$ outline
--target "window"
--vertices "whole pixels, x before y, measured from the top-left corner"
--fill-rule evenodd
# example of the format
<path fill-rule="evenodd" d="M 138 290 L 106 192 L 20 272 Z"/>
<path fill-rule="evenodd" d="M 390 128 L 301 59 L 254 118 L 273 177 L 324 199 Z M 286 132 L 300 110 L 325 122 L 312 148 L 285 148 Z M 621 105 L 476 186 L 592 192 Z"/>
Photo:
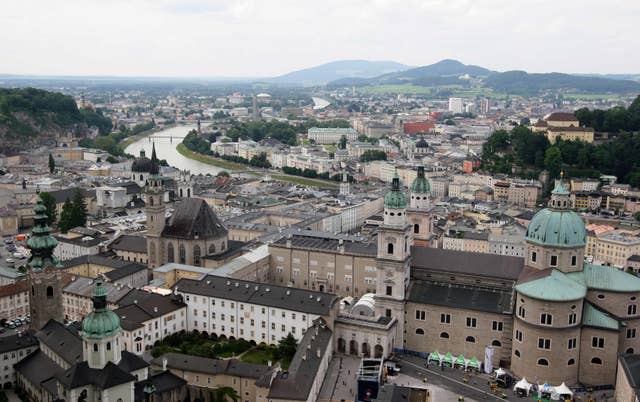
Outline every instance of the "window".
<path fill-rule="evenodd" d="M 415 331 L 416 334 L 419 335 L 424 335 L 424 330 L 421 328 L 417 328 Z"/>
<path fill-rule="evenodd" d="M 541 366 L 548 366 L 549 364 L 547 360 L 543 358 L 539 359 L 538 358 L 537 364 Z"/>
<path fill-rule="evenodd" d="M 417 234 L 419 233 L 419 224 L 414 224 L 414 233 Z"/>
<path fill-rule="evenodd" d="M 471 317 L 467 317 L 466 320 L 466 326 L 470 328 L 476 328 L 477 326 L 477 318 Z"/>
<path fill-rule="evenodd" d="M 449 314 L 444 314 L 444 313 L 440 315 L 440 321 L 441 323 L 450 324 L 451 322 L 451 315 Z"/>
<path fill-rule="evenodd" d="M 626 330 L 626 337 L 627 339 L 631 339 L 636 337 L 636 329 L 634 328 L 630 328 Z"/>
<path fill-rule="evenodd" d="M 416 310 L 415 312 L 416 320 L 422 320 L 422 321 L 426 320 L 426 312 L 421 310 Z"/>
<path fill-rule="evenodd" d="M 212 243 L 209 247 L 209 254 L 214 254 L 216 251 L 215 244 Z"/>
<path fill-rule="evenodd" d="M 531 262 L 535 263 L 537 259 L 537 254 L 534 250 L 531 254 Z"/>
<path fill-rule="evenodd" d="M 501 321 L 493 321 L 492 324 L 492 330 L 495 331 L 503 331 L 503 322 Z"/>
<path fill-rule="evenodd" d="M 193 251 L 194 265 L 199 266 L 200 266 L 201 261 L 200 259 L 201 255 L 201 251 L 199 246 L 197 245 L 195 245 L 193 249 Z"/>
<path fill-rule="evenodd" d="M 633 354 L 634 353 L 634 349 L 632 348 L 628 348 L 625 353 L 629 354 Z"/>
<path fill-rule="evenodd" d="M 577 344 L 577 339 L 575 338 L 571 338 L 569 339 L 568 340 L 568 350 L 575 349 Z"/>
<path fill-rule="evenodd" d="M 106 347 L 107 350 L 111 350 L 111 342 L 107 342 Z"/>
<path fill-rule="evenodd" d="M 394 246 L 393 243 L 388 243 L 387 248 L 387 254 L 393 254 L 394 250 Z"/>
<path fill-rule="evenodd" d="M 549 350 L 551 347 L 551 339 L 543 338 L 538 338 L 538 348 L 540 349 Z"/>
<path fill-rule="evenodd" d="M 174 261 L 174 247 L 172 243 L 169 243 L 167 249 L 167 259 L 169 263 L 173 263 Z"/>
<path fill-rule="evenodd" d="M 522 318 L 525 318 L 525 308 L 522 306 L 520 306 L 518 310 L 518 316 Z"/>
<path fill-rule="evenodd" d="M 627 308 L 627 314 L 630 315 L 635 315 L 637 311 L 637 305 L 635 304 L 629 304 Z"/>
<path fill-rule="evenodd" d="M 556 255 L 551 255 L 550 260 L 550 266 L 554 267 L 557 266 L 558 258 Z"/>
<path fill-rule="evenodd" d="M 575 359 L 572 358 L 568 360 L 567 364 L 568 366 L 575 365 Z"/>
<path fill-rule="evenodd" d="M 518 358 L 522 356 L 521 355 L 519 351 L 519 350 L 516 349 L 514 353 L 514 355 L 518 357 Z"/>
<path fill-rule="evenodd" d="M 520 342 L 522 342 L 523 338 L 523 333 L 521 331 L 517 330 L 515 332 L 515 338 Z"/>
<path fill-rule="evenodd" d="M 440 338 L 447 339 L 449 339 L 449 334 L 446 332 L 441 332 L 440 334 Z"/>
<path fill-rule="evenodd" d="M 391 317 L 392 315 L 391 309 L 386 309 L 385 312 L 385 316 L 387 317 Z"/>
<path fill-rule="evenodd" d="M 540 324 L 545 325 L 552 325 L 552 315 L 547 313 L 542 313 L 540 317 Z"/>
<path fill-rule="evenodd" d="M 576 266 L 577 264 L 577 256 L 573 255 L 571 258 L 571 266 Z"/>
<path fill-rule="evenodd" d="M 392 294 L 392 286 L 386 286 L 386 294 L 387 296 L 391 296 Z"/>
<path fill-rule="evenodd" d="M 46 289 L 46 295 L 47 299 L 52 299 L 53 297 L 53 288 L 52 286 L 48 286 Z"/>
<path fill-rule="evenodd" d="M 592 347 L 601 349 L 604 348 L 604 338 L 596 337 L 592 337 Z"/>
<path fill-rule="evenodd" d="M 591 359 L 591 364 L 600 365 L 602 365 L 602 360 L 599 358 L 597 357 L 595 357 Z"/>
<path fill-rule="evenodd" d="M 569 325 L 577 324 L 576 323 L 577 321 L 577 317 L 576 313 L 571 313 L 568 318 Z"/>
<path fill-rule="evenodd" d="M 492 346 L 501 347 L 502 345 L 500 341 L 498 340 L 493 340 L 491 344 Z"/>
<path fill-rule="evenodd" d="M 93 350 L 94 352 L 98 352 L 98 344 L 93 344 Z"/>
<path fill-rule="evenodd" d="M 465 340 L 465 342 L 474 343 L 475 343 L 475 338 L 472 336 L 467 336 Z"/>
<path fill-rule="evenodd" d="M 186 262 L 186 252 L 185 248 L 183 244 L 182 244 L 180 245 L 179 246 L 179 263 L 181 264 L 185 264 Z"/>

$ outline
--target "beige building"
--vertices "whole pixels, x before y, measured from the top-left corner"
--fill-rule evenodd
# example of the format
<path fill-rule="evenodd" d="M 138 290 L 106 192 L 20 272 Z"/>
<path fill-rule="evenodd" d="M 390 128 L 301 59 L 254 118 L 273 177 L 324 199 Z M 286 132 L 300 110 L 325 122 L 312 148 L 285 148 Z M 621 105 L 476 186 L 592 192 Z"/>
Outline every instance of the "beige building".
<path fill-rule="evenodd" d="M 594 139 L 594 132 L 593 128 L 581 127 L 578 120 L 573 113 L 558 112 L 554 112 L 545 117 L 544 119 L 540 120 L 532 127 L 533 131 L 545 133 L 550 143 L 554 144 L 558 138 L 565 140 L 579 140 L 585 142 L 592 143 Z"/>
<path fill-rule="evenodd" d="M 632 256 L 640 253 L 640 235 L 638 231 L 618 230 L 612 230 L 593 236 L 588 236 L 591 250 L 593 251 L 593 255 L 594 262 L 606 265 L 612 265 L 621 268 L 625 267 L 627 260 Z"/>
<path fill-rule="evenodd" d="M 0 286 L 0 318 L 5 319 L 8 321 L 26 317 L 29 313 L 29 303 L 28 284 L 26 280 L 22 280 L 15 283 L 2 286 Z"/>

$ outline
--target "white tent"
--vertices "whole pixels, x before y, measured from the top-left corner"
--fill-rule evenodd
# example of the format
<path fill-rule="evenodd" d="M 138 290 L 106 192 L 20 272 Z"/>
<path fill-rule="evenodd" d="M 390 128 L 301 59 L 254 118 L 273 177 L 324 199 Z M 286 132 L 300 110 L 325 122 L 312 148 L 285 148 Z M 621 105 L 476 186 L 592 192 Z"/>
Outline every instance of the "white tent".
<path fill-rule="evenodd" d="M 564 382 L 559 386 L 554 387 L 554 391 L 558 396 L 567 395 L 571 397 L 574 394 Z"/>
<path fill-rule="evenodd" d="M 529 393 L 531 388 L 534 385 L 532 384 L 527 382 L 525 378 L 523 378 L 517 382 L 514 387 L 514 391 L 518 389 L 519 389 L 523 390 L 527 392 L 527 394 Z"/>
<path fill-rule="evenodd" d="M 495 372 L 495 377 L 497 378 L 505 375 L 506 373 L 506 371 L 502 368 L 498 368 Z"/>

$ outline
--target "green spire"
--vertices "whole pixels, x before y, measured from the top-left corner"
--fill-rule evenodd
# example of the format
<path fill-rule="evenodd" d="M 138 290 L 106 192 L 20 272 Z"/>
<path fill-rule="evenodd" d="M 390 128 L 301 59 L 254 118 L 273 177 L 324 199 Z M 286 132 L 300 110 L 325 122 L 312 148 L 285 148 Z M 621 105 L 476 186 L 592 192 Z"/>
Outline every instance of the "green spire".
<path fill-rule="evenodd" d="M 406 208 L 406 199 L 405 194 L 401 191 L 400 186 L 400 180 L 396 170 L 396 172 L 392 181 L 392 186 L 391 190 L 385 196 L 385 208 L 400 209 Z"/>
<path fill-rule="evenodd" d="M 34 209 L 35 214 L 34 219 L 35 222 L 32 235 L 27 241 L 27 246 L 31 252 L 31 256 L 28 262 L 28 266 L 35 271 L 41 270 L 48 266 L 61 267 L 59 260 L 52 254 L 57 244 L 57 240 L 51 235 L 51 231 L 47 223 L 48 217 L 46 213 L 46 207 L 44 206 L 42 198 L 38 196 L 36 205 Z"/>
<path fill-rule="evenodd" d="M 425 169 L 423 165 L 418 166 L 417 178 L 413 182 L 411 188 L 411 193 L 422 194 L 430 194 L 430 185 L 428 181 L 425 176 Z"/>

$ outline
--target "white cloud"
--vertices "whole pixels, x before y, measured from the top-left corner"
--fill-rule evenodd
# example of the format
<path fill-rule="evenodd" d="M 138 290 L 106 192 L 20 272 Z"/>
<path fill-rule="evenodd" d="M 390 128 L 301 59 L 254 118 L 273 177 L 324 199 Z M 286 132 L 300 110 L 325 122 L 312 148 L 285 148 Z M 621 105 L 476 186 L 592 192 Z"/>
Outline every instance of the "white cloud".
<path fill-rule="evenodd" d="M 636 51 L 640 28 L 640 2 L 625 0 L 534 0 L 314 0 L 108 0 L 24 0 L 7 2 L 0 11 L 0 73 L 38 74 L 179 76 L 269 76 L 338 59 L 394 60 L 412 65 L 425 65 L 448 57 L 498 70 L 523 69 L 530 71 L 597 72 L 640 72 L 640 53 Z"/>

